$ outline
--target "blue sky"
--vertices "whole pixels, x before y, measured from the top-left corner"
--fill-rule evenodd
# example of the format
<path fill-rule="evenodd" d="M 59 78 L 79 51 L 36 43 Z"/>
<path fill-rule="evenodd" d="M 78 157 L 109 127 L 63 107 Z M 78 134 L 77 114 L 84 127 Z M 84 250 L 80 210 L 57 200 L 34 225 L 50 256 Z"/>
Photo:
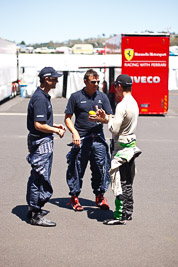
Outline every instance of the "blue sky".
<path fill-rule="evenodd" d="M 31 44 L 51 41 L 56 42 L 62 42 L 70 39 L 87 38 L 101 36 L 104 34 L 108 37 L 113 34 L 143 32 L 147 30 L 156 32 L 167 31 L 178 33 L 178 0 L 151 0 L 147 1 L 135 0 L 127 0 L 123 1 L 117 0 L 92 0 L 88 1 L 76 0 L 51 0 L 53 1 L 41 0 L 3 0 L 0 5 L 0 37 L 18 43 L 23 40 L 27 44 L 31 43 Z"/>

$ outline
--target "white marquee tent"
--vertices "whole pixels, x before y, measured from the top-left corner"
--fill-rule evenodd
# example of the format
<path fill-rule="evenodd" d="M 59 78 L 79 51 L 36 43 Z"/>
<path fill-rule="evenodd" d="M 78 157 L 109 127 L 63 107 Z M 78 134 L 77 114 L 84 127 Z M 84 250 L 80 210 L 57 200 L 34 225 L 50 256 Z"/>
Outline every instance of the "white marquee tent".
<path fill-rule="evenodd" d="M 84 74 L 89 67 L 107 67 L 116 66 L 115 73 L 116 78 L 121 71 L 121 54 L 109 55 L 85 55 L 63 54 L 45 54 L 47 55 L 39 54 L 19 54 L 19 63 L 20 67 L 25 67 L 25 73 L 23 74 L 24 82 L 26 82 L 25 77 L 31 77 L 31 82 L 29 87 L 27 86 L 28 96 L 36 89 L 38 82 L 37 74 L 42 68 L 46 66 L 50 66 L 54 67 L 57 71 L 68 71 L 68 76 L 66 96 L 68 99 L 72 93 L 78 90 L 84 86 L 83 82 L 83 78 Z M 174 56 L 169 56 L 169 90 L 178 90 L 178 57 Z M 60 78 L 56 90 L 52 90 L 51 97 L 62 97 L 62 92 L 63 78 Z M 108 70 L 106 68 L 104 73 L 104 68 L 98 68 L 97 71 L 99 73 L 101 82 L 104 80 L 108 81 L 109 77 Z M 82 69 L 79 68 L 82 67 Z"/>

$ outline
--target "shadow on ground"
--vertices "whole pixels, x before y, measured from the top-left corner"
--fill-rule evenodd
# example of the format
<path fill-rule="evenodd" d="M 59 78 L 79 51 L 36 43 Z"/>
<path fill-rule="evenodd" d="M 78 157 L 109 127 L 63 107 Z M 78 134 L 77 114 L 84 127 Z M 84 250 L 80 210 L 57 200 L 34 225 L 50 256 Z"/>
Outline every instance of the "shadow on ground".
<path fill-rule="evenodd" d="M 80 197 L 80 202 L 84 209 L 83 212 L 87 211 L 87 215 L 89 219 L 93 219 L 98 221 L 101 222 L 107 219 L 112 218 L 113 218 L 113 211 L 109 210 L 103 210 L 95 206 L 95 202 L 87 199 L 81 198 Z M 29 219 L 27 218 L 28 206 L 26 205 L 20 205 L 15 207 L 14 207 L 11 212 L 18 217 L 23 221 L 27 223 L 29 223 Z M 50 203 L 57 206 L 57 207 L 64 208 L 71 210 L 71 212 L 74 212 L 70 204 L 70 198 L 53 198 L 49 200 L 49 204 Z"/>
<path fill-rule="evenodd" d="M 29 223 L 29 220 L 27 218 L 28 206 L 26 205 L 21 205 L 14 207 L 11 212 L 18 217 L 23 221 L 26 221 L 24 222 Z"/>
<path fill-rule="evenodd" d="M 80 204 L 83 206 L 84 210 L 83 212 L 87 211 L 87 215 L 89 219 L 94 219 L 101 222 L 107 219 L 113 218 L 113 211 L 109 210 L 103 210 L 95 206 L 95 202 L 87 199 L 81 198 L 80 199 Z M 59 207 L 62 208 L 70 209 L 73 212 L 72 208 L 70 204 L 70 198 L 54 198 L 49 200 L 50 203 Z"/>

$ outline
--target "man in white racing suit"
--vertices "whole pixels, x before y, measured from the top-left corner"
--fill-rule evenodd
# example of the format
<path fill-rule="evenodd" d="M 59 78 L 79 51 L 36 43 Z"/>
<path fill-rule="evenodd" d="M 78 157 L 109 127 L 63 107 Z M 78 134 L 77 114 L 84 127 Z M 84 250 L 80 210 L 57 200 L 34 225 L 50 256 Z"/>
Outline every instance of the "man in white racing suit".
<path fill-rule="evenodd" d="M 132 84 L 132 80 L 130 76 L 126 74 L 122 74 L 124 75 L 119 75 L 114 83 L 115 88 L 118 95 L 122 98 L 121 102 L 117 104 L 115 115 L 113 118 L 109 119 L 108 128 L 111 131 L 113 140 L 114 146 L 112 154 L 112 159 L 110 172 L 111 182 L 112 189 L 115 196 L 115 205 L 114 218 L 106 220 L 103 223 L 107 225 L 111 225 L 120 224 L 125 225 L 127 220 L 132 220 L 133 206 L 133 189 L 132 187 L 135 174 L 135 158 L 141 154 L 140 149 L 136 145 L 136 137 L 135 133 L 139 112 L 137 103 L 133 97 L 131 93 Z M 98 115 L 105 119 L 108 117 L 102 109 L 98 110 Z"/>

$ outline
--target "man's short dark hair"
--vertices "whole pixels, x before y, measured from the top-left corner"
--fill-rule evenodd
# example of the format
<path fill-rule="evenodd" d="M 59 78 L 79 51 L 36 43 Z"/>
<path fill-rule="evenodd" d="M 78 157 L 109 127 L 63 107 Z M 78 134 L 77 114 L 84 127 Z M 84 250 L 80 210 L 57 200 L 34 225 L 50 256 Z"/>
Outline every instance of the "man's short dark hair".
<path fill-rule="evenodd" d="M 123 89 L 123 91 L 127 92 L 131 92 L 132 88 L 132 86 L 127 86 L 121 85 Z"/>
<path fill-rule="evenodd" d="M 40 79 L 40 83 L 43 83 L 45 79 L 44 77 L 39 77 Z"/>
<path fill-rule="evenodd" d="M 84 77 L 85 78 L 83 79 L 88 81 L 89 79 L 90 74 L 91 75 L 95 77 L 98 77 L 99 76 L 97 72 L 92 69 L 90 69 L 85 73 Z"/>

